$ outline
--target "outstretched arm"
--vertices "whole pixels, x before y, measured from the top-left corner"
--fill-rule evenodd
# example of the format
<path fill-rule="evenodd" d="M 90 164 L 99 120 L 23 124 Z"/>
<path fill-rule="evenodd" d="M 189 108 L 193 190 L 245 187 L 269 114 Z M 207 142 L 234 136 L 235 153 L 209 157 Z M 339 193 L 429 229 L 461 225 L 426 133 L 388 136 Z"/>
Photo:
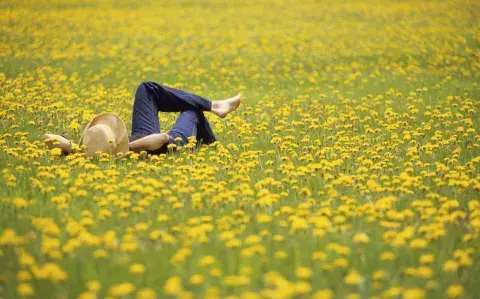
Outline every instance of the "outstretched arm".
<path fill-rule="evenodd" d="M 134 141 L 129 143 L 129 147 L 130 151 L 137 152 L 144 150 L 152 151 L 160 148 L 169 141 L 169 135 L 166 133 L 161 133 L 157 134 L 153 134 L 146 136 Z M 75 144 L 63 137 L 59 135 L 51 134 L 44 134 L 44 140 L 47 145 L 49 149 L 60 148 L 64 154 L 68 154 L 72 152 Z"/>
<path fill-rule="evenodd" d="M 136 140 L 129 143 L 129 147 L 130 151 L 137 152 L 137 153 L 143 150 L 151 151 L 156 150 L 160 148 L 169 141 L 169 135 L 166 133 L 160 133 L 156 134 L 152 134 L 141 138 Z"/>
<path fill-rule="evenodd" d="M 45 134 L 44 136 L 44 140 L 47 145 L 50 149 L 59 148 L 64 152 L 62 153 L 68 154 L 72 152 L 74 144 L 72 142 L 65 138 L 59 135 L 51 134 Z"/>

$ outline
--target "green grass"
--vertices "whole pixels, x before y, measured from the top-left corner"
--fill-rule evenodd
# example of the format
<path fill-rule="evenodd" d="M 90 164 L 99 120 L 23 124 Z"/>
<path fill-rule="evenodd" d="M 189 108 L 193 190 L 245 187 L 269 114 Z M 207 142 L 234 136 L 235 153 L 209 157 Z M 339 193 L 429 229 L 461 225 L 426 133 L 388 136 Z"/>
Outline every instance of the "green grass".
<path fill-rule="evenodd" d="M 158 297 L 227 297 L 306 298 L 330 289 L 335 298 L 442 298 L 447 297 L 478 298 L 480 213 L 479 74 L 479 5 L 473 1 L 212 1 L 8 1 L 0 4 L 0 291 L 0 298 L 31 296 L 37 298 L 115 297 L 114 287 L 126 281 L 134 287 L 124 293 L 126 298 L 150 298 L 140 290 L 148 287 Z M 42 142 L 43 133 L 57 133 L 77 141 L 83 127 L 94 114 L 107 111 L 118 113 L 130 130 L 133 98 L 136 87 L 145 80 L 179 87 L 216 101 L 243 91 L 244 99 L 240 109 L 223 120 L 208 114 L 220 143 L 152 158 L 143 154 L 129 158 L 88 158 L 81 154 L 55 158 Z M 176 114 L 160 114 L 162 132 L 173 126 Z M 167 279 L 180 276 L 182 289 L 167 288 Z M 146 266 L 143 274 L 132 274 L 129 267 L 137 262 Z M 359 283 L 349 283 L 345 278 L 355 271 L 361 275 Z M 448 272 L 443 268 L 448 260 L 456 262 L 458 269 Z M 356 234 L 367 234 L 369 243 L 354 242 Z M 48 274 L 41 271 L 50 262 L 60 267 Z M 98 291 L 88 290 L 88 283 L 96 280 L 102 285 Z M 309 279 L 297 274 L 304 266 L 312 271 Z M 204 277 L 197 286 L 188 280 L 197 273 Z M 395 253 L 394 261 L 381 259 L 385 251 Z M 215 257 L 212 265 L 200 265 L 205 256 Z M 435 257 L 431 263 L 421 262 L 428 253 Z M 34 263 L 25 263 L 24 254 L 32 255 Z M 320 252 L 327 254 L 325 260 L 313 258 Z M 349 253 L 335 252 L 337 244 Z M 72 123 L 81 124 L 80 131 L 73 129 Z M 416 249 L 418 239 L 427 244 Z M 116 234 L 109 242 L 108 231 Z"/>

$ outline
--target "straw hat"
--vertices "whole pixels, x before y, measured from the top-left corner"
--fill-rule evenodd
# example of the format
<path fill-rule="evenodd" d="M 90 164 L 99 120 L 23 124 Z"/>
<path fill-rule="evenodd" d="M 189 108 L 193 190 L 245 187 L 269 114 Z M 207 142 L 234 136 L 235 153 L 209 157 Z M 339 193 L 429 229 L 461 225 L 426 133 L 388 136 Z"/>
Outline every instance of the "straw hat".
<path fill-rule="evenodd" d="M 122 119 L 113 113 L 103 113 L 94 117 L 87 125 L 79 142 L 80 145 L 85 145 L 87 155 L 93 155 L 98 151 L 115 155 L 118 153 L 127 153 L 129 150 L 129 142 L 126 127 Z"/>

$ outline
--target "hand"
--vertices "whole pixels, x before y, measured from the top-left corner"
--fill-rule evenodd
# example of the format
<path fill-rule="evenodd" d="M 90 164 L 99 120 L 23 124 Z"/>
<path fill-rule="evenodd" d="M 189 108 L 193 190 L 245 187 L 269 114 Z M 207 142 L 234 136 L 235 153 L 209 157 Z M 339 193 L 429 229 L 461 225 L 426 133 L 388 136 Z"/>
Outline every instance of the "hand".
<path fill-rule="evenodd" d="M 62 149 L 62 151 L 66 152 L 70 152 L 72 148 L 72 146 L 71 142 L 67 139 L 61 136 L 53 134 L 46 134 L 43 136 L 45 142 L 49 148 L 49 149 L 58 148 Z"/>

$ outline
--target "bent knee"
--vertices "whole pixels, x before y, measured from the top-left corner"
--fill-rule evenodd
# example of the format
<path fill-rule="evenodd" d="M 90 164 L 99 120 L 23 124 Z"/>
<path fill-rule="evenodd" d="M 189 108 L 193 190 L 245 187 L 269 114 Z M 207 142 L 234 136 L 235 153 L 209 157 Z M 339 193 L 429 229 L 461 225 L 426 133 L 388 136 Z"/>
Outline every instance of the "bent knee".
<path fill-rule="evenodd" d="M 163 88 L 163 86 L 155 82 L 151 81 L 145 81 L 141 83 L 140 83 L 137 88 L 136 91 L 136 95 L 139 94 L 149 94 Z"/>
<path fill-rule="evenodd" d="M 142 83 L 137 86 L 135 94 L 136 96 L 144 93 L 147 91 L 146 82 L 144 82 Z"/>

